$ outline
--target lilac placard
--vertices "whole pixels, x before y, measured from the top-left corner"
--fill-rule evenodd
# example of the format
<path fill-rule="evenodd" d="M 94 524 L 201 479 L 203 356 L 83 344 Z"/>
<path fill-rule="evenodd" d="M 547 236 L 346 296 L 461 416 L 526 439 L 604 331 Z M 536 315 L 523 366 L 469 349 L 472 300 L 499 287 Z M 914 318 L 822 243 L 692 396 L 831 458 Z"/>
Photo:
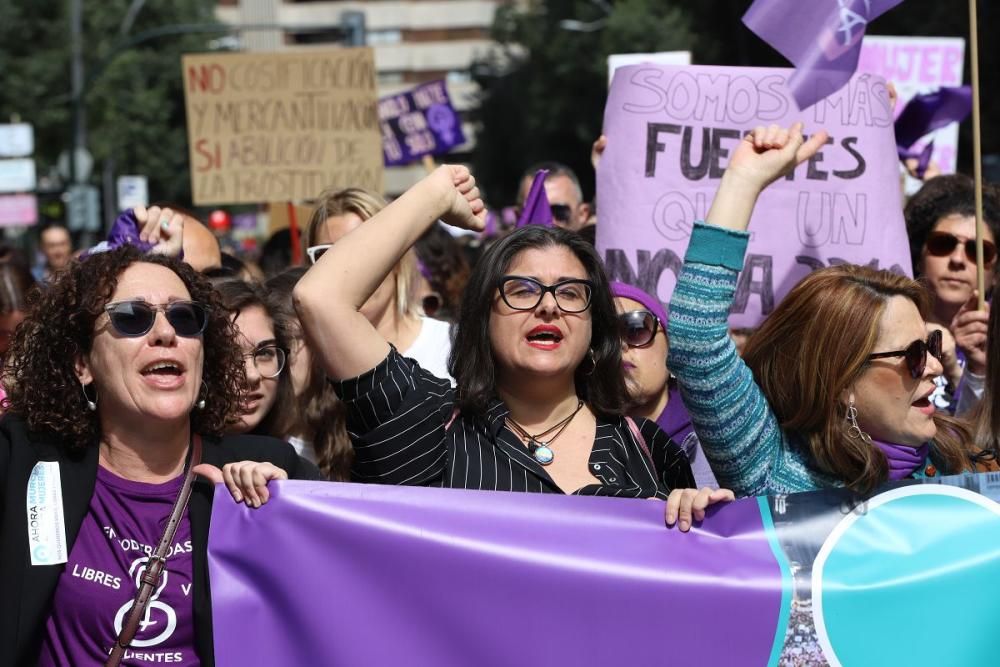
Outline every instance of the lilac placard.
<path fill-rule="evenodd" d="M 787 125 L 802 120 L 807 134 L 825 128 L 832 138 L 826 147 L 786 179 L 779 180 L 760 196 L 750 227 L 752 236 L 730 319 L 732 327 L 756 327 L 793 286 L 812 270 L 836 263 L 860 263 L 911 275 L 912 271 L 903 217 L 893 124 L 885 81 L 874 75 L 856 74 L 844 88 L 800 113 L 786 85 L 791 69 L 636 65 L 619 69 L 611 86 L 603 123 L 609 144 L 598 167 L 597 191 L 600 209 L 597 244 L 612 279 L 636 285 L 668 303 L 680 270 L 694 220 L 704 219 L 731 153 L 746 132 L 759 125 Z"/>
<path fill-rule="evenodd" d="M 444 667 L 478 665 L 767 665 L 784 635 L 782 570 L 769 542 L 757 499 L 742 500 L 724 507 L 687 535 L 663 526 L 664 502 L 656 501 L 310 482 L 271 483 L 271 502 L 255 512 L 232 502 L 224 486 L 218 487 L 211 525 L 209 554 L 216 662 L 220 667 L 254 665 L 395 665 Z"/>
<path fill-rule="evenodd" d="M 460 117 L 452 106 L 445 81 L 441 80 L 423 84 L 403 93 L 381 98 L 378 105 L 379 115 L 383 138 L 383 148 L 386 167 L 407 164 L 426 155 L 441 155 L 466 142 Z"/>
<path fill-rule="evenodd" d="M 10 226 L 33 225 L 38 222 L 38 210 L 37 199 L 34 194 L 15 194 L 13 195 L 0 195 L 0 226 Z"/>

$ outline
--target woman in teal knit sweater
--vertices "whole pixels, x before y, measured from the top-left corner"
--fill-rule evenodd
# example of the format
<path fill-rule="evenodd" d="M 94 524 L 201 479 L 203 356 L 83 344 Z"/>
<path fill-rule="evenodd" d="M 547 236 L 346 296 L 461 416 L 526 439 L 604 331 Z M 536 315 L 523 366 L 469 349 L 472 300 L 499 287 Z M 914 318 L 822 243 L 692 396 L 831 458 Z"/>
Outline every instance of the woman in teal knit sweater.
<path fill-rule="evenodd" d="M 817 152 L 827 139 L 822 130 L 804 142 L 801 123 L 789 128 L 758 128 L 744 139 L 734 153 L 705 222 L 696 224 L 672 300 L 670 312 L 671 367 L 704 449 L 720 484 L 743 496 L 796 492 L 843 485 L 864 493 L 890 479 L 956 473 L 977 467 L 968 432 L 956 422 L 938 416 L 927 399 L 940 372 L 940 332 L 928 334 L 923 318 L 927 297 L 924 288 L 913 280 L 887 272 L 846 265 L 816 271 L 796 286 L 751 338 L 741 360 L 728 336 L 727 321 L 749 236 L 746 231 L 757 196 L 768 185 Z"/>

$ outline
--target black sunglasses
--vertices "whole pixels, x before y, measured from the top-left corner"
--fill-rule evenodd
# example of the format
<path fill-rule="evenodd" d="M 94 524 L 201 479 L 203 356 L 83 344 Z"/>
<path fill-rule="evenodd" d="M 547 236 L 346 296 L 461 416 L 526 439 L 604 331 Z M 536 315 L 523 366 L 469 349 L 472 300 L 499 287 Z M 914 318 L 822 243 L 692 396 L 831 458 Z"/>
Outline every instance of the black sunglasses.
<path fill-rule="evenodd" d="M 158 311 L 162 311 L 177 335 L 185 337 L 195 337 L 203 333 L 207 325 L 208 309 L 204 304 L 191 301 L 178 301 L 165 304 L 153 304 L 136 300 L 111 303 L 104 306 L 112 325 L 119 334 L 129 337 L 136 337 L 144 335 L 152 329 Z"/>
<path fill-rule="evenodd" d="M 960 243 L 964 243 L 965 256 L 971 262 L 976 262 L 976 244 L 974 239 L 963 240 L 951 233 L 937 231 L 928 233 L 925 243 L 925 247 L 930 255 L 941 257 L 950 255 Z M 994 243 L 983 239 L 983 256 L 984 264 L 991 264 L 997 258 L 997 249 Z"/>
<path fill-rule="evenodd" d="M 919 379 L 925 371 L 928 352 L 940 361 L 942 353 L 942 331 L 938 329 L 929 334 L 926 342 L 918 339 L 902 350 L 872 354 L 868 356 L 868 360 L 883 358 L 903 356 L 905 360 L 911 375 L 915 379 Z"/>
<path fill-rule="evenodd" d="M 648 310 L 637 310 L 623 313 L 618 316 L 622 341 L 630 347 L 637 348 L 645 347 L 653 341 L 658 330 L 659 324 L 658 318 Z"/>
<path fill-rule="evenodd" d="M 569 223 L 572 215 L 572 208 L 566 204 L 551 204 L 550 207 L 551 213 L 554 220 L 564 223 Z"/>
<path fill-rule="evenodd" d="M 563 280 L 553 285 L 545 285 L 530 277 L 508 275 L 501 278 L 499 288 L 502 299 L 511 309 L 523 311 L 533 310 L 540 304 L 546 293 L 552 293 L 560 310 L 569 313 L 579 313 L 589 309 L 593 288 L 591 281 L 582 279 Z"/>

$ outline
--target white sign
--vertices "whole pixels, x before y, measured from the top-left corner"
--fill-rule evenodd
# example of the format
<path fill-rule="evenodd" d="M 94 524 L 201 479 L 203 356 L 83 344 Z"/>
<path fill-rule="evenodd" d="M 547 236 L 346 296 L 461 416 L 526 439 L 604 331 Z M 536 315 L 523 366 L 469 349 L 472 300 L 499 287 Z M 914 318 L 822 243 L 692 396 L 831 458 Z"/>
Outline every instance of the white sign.
<path fill-rule="evenodd" d="M 645 53 L 611 54 L 608 58 L 608 83 L 609 89 L 615 72 L 619 67 L 636 64 L 649 63 L 661 65 L 668 65 L 687 66 L 691 64 L 691 51 L 673 51 L 671 52 Z"/>
<path fill-rule="evenodd" d="M 145 207 L 149 205 L 148 190 L 148 179 L 144 176 L 120 176 L 117 180 L 117 188 L 118 210 L 123 211 L 140 206 Z"/>
<path fill-rule="evenodd" d="M 26 157 L 32 155 L 34 150 L 34 144 L 33 127 L 26 123 L 15 123 L 13 124 L 0 124 L 0 157 Z"/>
<path fill-rule="evenodd" d="M 36 183 L 36 173 L 34 160 L 29 158 L 21 159 L 0 160 L 0 192 L 24 192 L 34 190 Z"/>
<path fill-rule="evenodd" d="M 909 100 L 919 93 L 933 92 L 942 87 L 962 86 L 965 49 L 965 39 L 959 38 L 871 36 L 866 36 L 863 41 L 859 59 L 858 71 L 879 75 L 895 85 L 899 97 L 894 114 L 899 115 Z M 955 123 L 938 130 L 917 143 L 913 149 L 919 152 L 929 141 L 934 140 L 934 152 L 931 160 L 945 173 L 955 173 L 957 166 L 957 154 L 959 125 Z M 908 184 L 907 191 L 913 186 Z"/>

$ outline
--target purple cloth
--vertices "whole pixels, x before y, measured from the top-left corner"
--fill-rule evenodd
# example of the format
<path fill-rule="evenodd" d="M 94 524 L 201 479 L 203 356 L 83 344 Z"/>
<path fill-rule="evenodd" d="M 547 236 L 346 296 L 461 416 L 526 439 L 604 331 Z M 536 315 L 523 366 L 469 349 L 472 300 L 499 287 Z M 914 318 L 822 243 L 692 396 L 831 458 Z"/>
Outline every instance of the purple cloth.
<path fill-rule="evenodd" d="M 926 462 L 929 451 L 929 445 L 925 444 L 917 448 L 882 441 L 873 439 L 872 442 L 886 455 L 889 466 L 889 479 L 895 481 L 905 479 L 913 475 Z"/>
<path fill-rule="evenodd" d="M 669 392 L 667 405 L 656 421 L 662 430 L 667 433 L 674 442 L 683 449 L 687 455 L 698 488 L 706 487 L 719 488 L 719 484 L 696 435 L 690 415 L 683 403 L 680 393 L 676 388 L 671 388 Z"/>
<path fill-rule="evenodd" d="M 898 145 L 902 148 L 909 148 L 927 134 L 955 122 L 962 122 L 972 111 L 972 95 L 970 86 L 960 87 L 942 87 L 936 92 L 917 95 L 909 101 L 896 120 L 894 125 Z"/>
<path fill-rule="evenodd" d="M 659 299 L 651 295 L 637 287 L 616 281 L 610 283 L 612 294 L 616 297 L 621 297 L 630 299 L 639 302 L 648 310 L 658 318 L 660 326 L 666 334 L 667 328 L 667 317 L 665 309 Z"/>
<path fill-rule="evenodd" d="M 550 227 L 554 226 L 551 210 L 544 185 L 548 170 L 539 170 L 534 177 L 521 214 L 516 224 L 517 228 L 529 225 L 538 225 Z"/>
<path fill-rule="evenodd" d="M 740 500 L 712 510 L 703 525 L 686 534 L 663 527 L 663 501 L 350 484 L 283 481 L 270 484 L 271 500 L 256 512 L 230 501 L 225 486 L 217 486 L 209 539 L 216 660 L 219 667 L 254 665 L 432 665 L 439 667 L 478 665 L 683 665 L 768 664 L 778 627 L 783 638 L 781 571 L 766 534 L 757 499 Z M 724 628 L 725 641 L 709 640 Z"/>
<path fill-rule="evenodd" d="M 744 24 L 796 66 L 796 70 L 787 83 L 800 109 L 805 109 L 843 87 L 857 68 L 861 44 L 867 24 L 885 12 L 899 4 L 903 0 L 756 0 L 743 17 Z"/>
<path fill-rule="evenodd" d="M 918 95 L 911 99 L 897 118 L 894 125 L 900 159 L 904 161 L 911 158 L 918 158 L 917 176 L 922 178 L 931 161 L 934 141 L 919 149 L 912 148 L 921 138 L 954 122 L 962 122 L 972 111 L 972 97 L 971 88 L 967 86 L 960 87 L 942 87 L 936 92 Z"/>
<path fill-rule="evenodd" d="M 159 540 L 183 481 L 183 476 L 162 484 L 146 484 L 125 480 L 99 466 L 94 492 L 88 510 L 57 586 L 50 616 L 46 622 L 39 666 L 103 665 L 120 631 L 123 618 L 130 607 L 146 562 Z M 170 548 L 160 588 L 154 594 L 139 630 L 123 660 L 124 665 L 161 664 L 200 665 L 195 651 L 192 594 L 192 552 L 190 523 L 186 515 L 177 528 L 174 545 Z"/>

